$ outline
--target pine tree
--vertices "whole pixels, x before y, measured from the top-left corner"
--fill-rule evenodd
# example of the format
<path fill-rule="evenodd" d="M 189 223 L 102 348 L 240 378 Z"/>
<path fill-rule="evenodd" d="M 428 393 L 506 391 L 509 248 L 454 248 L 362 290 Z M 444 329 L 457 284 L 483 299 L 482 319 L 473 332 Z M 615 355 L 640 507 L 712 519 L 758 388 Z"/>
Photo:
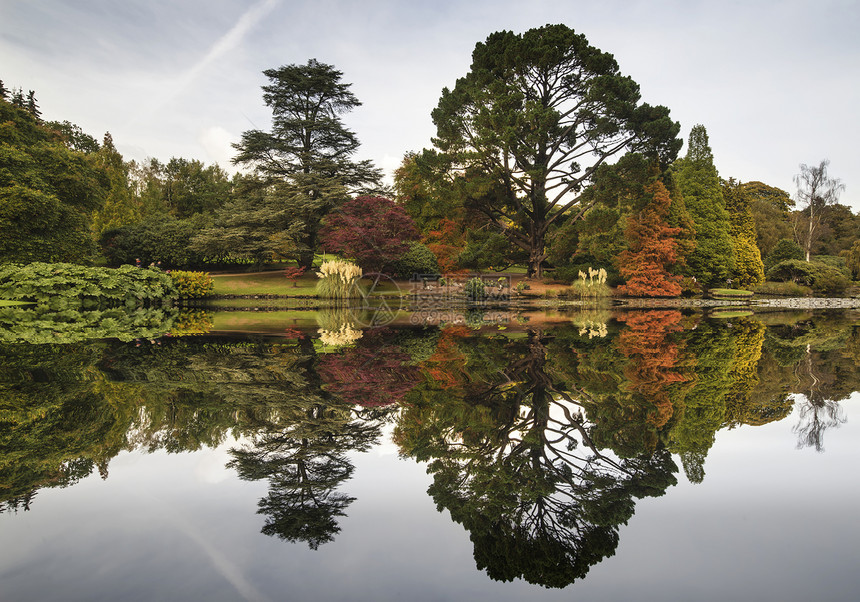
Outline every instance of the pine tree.
<path fill-rule="evenodd" d="M 30 113 L 37 121 L 41 121 L 41 112 L 39 109 L 38 104 L 35 97 L 35 92 L 32 90 L 30 90 L 27 96 L 26 103 L 26 108 Z"/>
<path fill-rule="evenodd" d="M 359 146 L 357 136 L 344 125 L 342 116 L 361 104 L 349 89 L 351 85 L 341 81 L 343 73 L 331 66 L 312 59 L 305 65 L 289 65 L 263 71 L 272 83 L 263 87 L 265 103 L 273 110 L 272 132 L 252 130 L 243 133 L 241 141 L 234 145 L 239 154 L 232 160 L 235 164 L 251 166 L 266 184 L 285 183 L 297 191 L 306 202 L 302 211 L 304 232 L 300 262 L 305 267 L 311 267 L 322 218 L 346 199 L 350 193 L 367 193 L 380 191 L 382 173 L 368 161 L 357 161 L 353 158 Z"/>
<path fill-rule="evenodd" d="M 696 247 L 687 260 L 693 274 L 699 281 L 708 286 L 723 282 L 732 277 L 735 264 L 729 216 L 726 210 L 718 173 L 713 162 L 713 157 L 704 125 L 696 125 L 691 129 L 687 155 L 676 163 L 677 181 L 687 209 L 693 220 L 696 236 Z"/>

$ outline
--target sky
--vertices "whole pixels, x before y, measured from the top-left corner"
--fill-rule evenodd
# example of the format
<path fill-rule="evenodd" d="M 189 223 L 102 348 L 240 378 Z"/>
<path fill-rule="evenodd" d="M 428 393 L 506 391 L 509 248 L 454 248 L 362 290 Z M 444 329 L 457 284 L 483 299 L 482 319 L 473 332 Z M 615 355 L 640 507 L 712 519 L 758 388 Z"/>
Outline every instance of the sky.
<path fill-rule="evenodd" d="M 685 139 L 694 124 L 705 125 L 720 177 L 763 182 L 794 194 L 800 165 L 830 160 L 828 173 L 847 185 L 840 201 L 860 211 L 860 47 L 860 0 L 764 0 L 697 2 L 693 0 L 480 0 L 455 2 L 451 0 L 247 0 L 0 0 L 0 78 L 6 87 L 34 90 L 45 120 L 69 120 L 100 140 L 107 130 L 125 159 L 184 157 L 219 164 L 232 173 L 233 144 L 247 129 L 269 129 L 271 113 L 262 100 L 263 70 L 315 59 L 337 67 L 363 105 L 344 118 L 362 143 L 357 159 L 371 159 L 390 175 L 407 152 L 429 148 L 435 131 L 430 115 L 443 90 L 468 72 L 473 46 L 497 30 L 521 32 L 550 23 L 562 23 L 585 35 L 592 45 L 615 56 L 621 71 L 639 83 L 643 102 L 668 106 Z"/>

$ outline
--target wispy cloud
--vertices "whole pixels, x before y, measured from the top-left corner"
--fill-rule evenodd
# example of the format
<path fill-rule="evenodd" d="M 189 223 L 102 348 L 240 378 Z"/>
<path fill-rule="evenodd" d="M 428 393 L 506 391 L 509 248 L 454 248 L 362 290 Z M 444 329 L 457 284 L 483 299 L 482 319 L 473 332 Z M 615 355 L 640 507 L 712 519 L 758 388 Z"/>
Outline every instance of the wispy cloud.
<path fill-rule="evenodd" d="M 281 0 L 263 0 L 250 8 L 243 14 L 232 28 L 215 42 L 204 56 L 167 86 L 165 91 L 156 102 L 149 104 L 146 111 L 137 114 L 131 119 L 130 124 L 144 120 L 157 113 L 168 104 L 186 91 L 205 72 L 217 61 L 241 45 L 244 39 L 255 26 L 281 2 Z"/>

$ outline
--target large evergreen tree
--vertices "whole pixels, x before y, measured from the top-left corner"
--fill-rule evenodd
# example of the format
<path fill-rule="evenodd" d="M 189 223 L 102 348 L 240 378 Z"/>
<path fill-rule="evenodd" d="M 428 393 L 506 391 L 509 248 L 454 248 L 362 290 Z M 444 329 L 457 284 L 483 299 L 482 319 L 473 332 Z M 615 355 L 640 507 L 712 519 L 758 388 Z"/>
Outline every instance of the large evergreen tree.
<path fill-rule="evenodd" d="M 321 219 L 351 193 L 378 191 L 381 186 L 381 172 L 368 161 L 356 161 L 354 157 L 359 145 L 356 135 L 345 126 L 341 117 L 361 104 L 350 90 L 350 85 L 341 81 L 343 74 L 332 66 L 310 59 L 306 65 L 288 65 L 263 71 L 272 83 L 263 87 L 265 104 L 273 110 L 272 131 L 251 130 L 243 133 L 241 141 L 234 145 L 239 154 L 233 159 L 234 164 L 252 166 L 265 184 L 281 183 L 292 186 L 303 201 L 301 242 L 304 248 L 299 261 L 307 267 L 311 265 Z"/>
<path fill-rule="evenodd" d="M 630 78 L 622 75 L 613 56 L 589 45 L 585 37 L 562 25 L 547 25 L 518 35 L 508 31 L 494 33 L 475 47 L 470 73 L 458 80 L 453 90 L 444 89 L 438 105 L 431 115 L 437 127 L 436 145 L 440 166 L 458 179 L 472 205 L 486 214 L 511 242 L 528 253 L 528 274 L 539 276 L 547 254 L 545 242 L 549 228 L 566 213 L 578 217 L 584 208 L 580 194 L 600 166 L 626 150 L 641 150 L 672 162 L 681 144 L 676 138 L 680 126 L 669 118 L 669 109 L 641 104 L 638 85 Z"/>
<path fill-rule="evenodd" d="M 730 230 L 729 214 L 726 210 L 718 173 L 713 161 L 713 156 L 704 126 L 696 125 L 691 130 L 686 157 L 676 162 L 678 186 L 683 196 L 685 205 L 693 221 L 696 235 L 696 247 L 687 260 L 693 275 L 705 285 L 713 285 L 731 278 L 734 268 L 734 252 Z"/>

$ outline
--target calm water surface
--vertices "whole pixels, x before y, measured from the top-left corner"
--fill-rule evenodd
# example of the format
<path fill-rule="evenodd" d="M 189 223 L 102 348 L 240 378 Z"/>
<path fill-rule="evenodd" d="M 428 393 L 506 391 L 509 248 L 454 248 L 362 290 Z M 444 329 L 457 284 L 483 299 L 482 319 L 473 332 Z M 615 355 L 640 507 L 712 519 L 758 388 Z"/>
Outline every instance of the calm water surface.
<path fill-rule="evenodd" d="M 860 463 L 860 317 L 857 313 L 686 314 L 674 311 L 588 311 L 542 320 L 359 329 L 355 324 L 329 324 L 318 330 L 283 323 L 262 334 L 217 334 L 132 341 L 99 341 L 54 345 L 0 344 L 0 600 L 571 600 L 718 600 L 855 600 L 860 582 L 860 486 L 854 472 Z"/>

